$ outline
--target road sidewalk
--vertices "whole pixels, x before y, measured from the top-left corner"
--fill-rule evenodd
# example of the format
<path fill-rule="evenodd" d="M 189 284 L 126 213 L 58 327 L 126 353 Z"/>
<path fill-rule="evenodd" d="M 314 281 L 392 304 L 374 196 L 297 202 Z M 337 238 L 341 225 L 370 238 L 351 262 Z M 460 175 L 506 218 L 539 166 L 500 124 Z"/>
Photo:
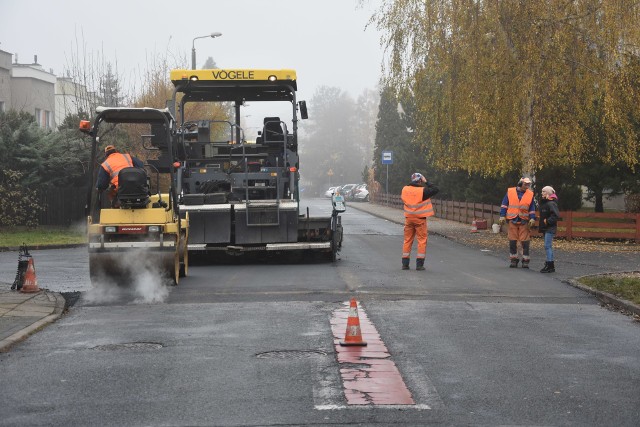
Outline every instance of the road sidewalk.
<path fill-rule="evenodd" d="M 43 327 L 58 319 L 64 311 L 65 301 L 61 294 L 44 290 L 34 293 L 23 293 L 11 289 L 11 284 L 0 282 L 0 352 L 6 351 L 14 344 L 22 340 Z"/>
<path fill-rule="evenodd" d="M 593 243 L 567 244 L 559 241 L 556 250 L 558 265 L 557 272 L 550 276 L 594 294 L 605 301 L 640 315 L 640 307 L 618 299 L 611 295 L 597 292 L 578 284 L 576 278 L 587 275 L 624 273 L 637 271 L 640 257 L 640 244 L 628 244 L 606 245 L 601 242 Z M 62 294 L 45 290 L 35 293 L 22 293 L 11 289 L 11 284 L 0 282 L 0 352 L 7 351 L 12 345 L 58 319 L 64 312 L 65 300 Z M 471 225 L 433 217 L 428 222 L 429 233 L 443 237 L 464 245 L 505 258 L 505 268 L 507 268 L 507 242 L 505 233 L 493 234 L 490 229 L 472 233 Z M 362 203 L 350 202 L 346 208 L 363 211 L 401 226 L 404 222 L 403 210 L 372 203 Z M 544 260 L 544 252 L 540 238 L 533 238 L 532 243 L 532 268 L 535 263 L 542 264 Z M 400 266 L 400 254 L 397 260 Z"/>

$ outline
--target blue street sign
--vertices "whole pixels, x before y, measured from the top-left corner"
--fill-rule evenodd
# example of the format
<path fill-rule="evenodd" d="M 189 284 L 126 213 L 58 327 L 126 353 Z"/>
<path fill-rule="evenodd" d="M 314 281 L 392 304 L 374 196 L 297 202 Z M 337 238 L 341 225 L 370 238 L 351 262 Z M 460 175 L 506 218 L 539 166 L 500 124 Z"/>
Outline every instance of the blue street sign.
<path fill-rule="evenodd" d="M 383 151 L 382 154 L 382 164 L 393 164 L 393 152 L 391 151 Z"/>

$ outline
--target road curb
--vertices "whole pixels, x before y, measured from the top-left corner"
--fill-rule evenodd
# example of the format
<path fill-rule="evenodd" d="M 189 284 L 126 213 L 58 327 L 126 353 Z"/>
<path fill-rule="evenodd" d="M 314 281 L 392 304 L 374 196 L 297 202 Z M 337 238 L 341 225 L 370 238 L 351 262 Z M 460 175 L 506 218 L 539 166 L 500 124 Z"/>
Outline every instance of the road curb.
<path fill-rule="evenodd" d="M 0 341 L 0 353 L 5 352 L 13 345 L 25 339 L 42 328 L 52 323 L 61 317 L 64 311 L 65 304 L 65 300 L 63 296 L 56 292 L 42 291 L 46 294 L 52 296 L 55 300 L 55 306 L 52 313 L 35 322 L 29 326 L 24 328 L 12 335 Z"/>
<path fill-rule="evenodd" d="M 626 274 L 619 272 L 609 272 L 605 273 L 583 276 L 576 278 L 566 280 L 565 282 L 575 287 L 591 294 L 595 296 L 606 304 L 610 304 L 630 312 L 640 317 L 640 306 L 632 302 L 620 298 L 612 294 L 592 288 L 582 284 L 578 280 L 582 278 L 593 277 L 600 277 L 604 276 Z M 626 273 L 628 274 L 633 273 L 640 273 L 640 271 L 631 271 Z"/>
<path fill-rule="evenodd" d="M 79 243 L 75 244 L 67 244 L 45 245 L 27 245 L 27 247 L 30 251 L 33 250 L 61 249 L 68 248 L 85 247 L 89 244 L 85 243 Z M 0 247 L 0 252 L 20 251 L 20 246 L 14 247 Z"/>

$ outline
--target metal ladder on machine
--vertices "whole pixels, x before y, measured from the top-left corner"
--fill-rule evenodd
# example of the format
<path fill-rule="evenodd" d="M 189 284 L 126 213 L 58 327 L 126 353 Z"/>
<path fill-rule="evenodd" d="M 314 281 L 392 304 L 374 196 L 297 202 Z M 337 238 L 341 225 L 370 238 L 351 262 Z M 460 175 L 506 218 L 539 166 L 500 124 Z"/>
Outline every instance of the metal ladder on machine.
<path fill-rule="evenodd" d="M 276 198 L 275 203 L 270 203 L 251 201 L 249 197 L 249 191 L 248 168 L 245 166 L 245 190 L 246 212 L 246 224 L 248 227 L 263 226 L 280 226 L 281 190 L 281 174 L 279 170 L 276 177 Z M 266 212 L 271 207 L 275 207 L 275 221 L 268 222 L 264 221 L 253 222 L 251 218 L 253 212 L 255 217 L 264 218 L 265 215 L 259 215 Z M 287 164 L 287 128 L 286 123 L 282 122 L 283 128 L 283 170 Z M 293 188 L 295 184 L 294 178 L 295 172 L 290 172 L 290 177 L 289 182 L 290 190 L 290 194 L 293 194 Z M 246 164 L 246 151 L 243 144 L 243 157 Z M 276 165 L 279 169 L 279 158 L 276 156 Z"/>

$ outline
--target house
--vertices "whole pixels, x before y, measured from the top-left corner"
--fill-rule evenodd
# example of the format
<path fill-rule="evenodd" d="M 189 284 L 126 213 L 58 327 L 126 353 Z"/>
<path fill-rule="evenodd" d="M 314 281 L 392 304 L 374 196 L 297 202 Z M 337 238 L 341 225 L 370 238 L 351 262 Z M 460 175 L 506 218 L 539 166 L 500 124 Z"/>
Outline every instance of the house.
<path fill-rule="evenodd" d="M 54 129 L 56 126 L 54 117 L 55 105 L 54 88 L 55 90 L 56 77 L 53 73 L 45 71 L 43 67 L 37 63 L 37 56 L 34 56 L 34 62 L 30 64 L 22 64 L 17 62 L 17 55 L 16 62 L 12 63 L 10 67 L 10 79 L 9 83 L 10 91 L 10 100 L 8 108 L 28 112 L 34 115 L 39 126 L 46 129 Z"/>
<path fill-rule="evenodd" d="M 96 104 L 96 96 L 83 85 L 74 82 L 71 78 L 65 77 L 57 78 L 52 71 L 47 72 L 37 61 L 36 55 L 32 64 L 24 64 L 18 63 L 17 54 L 13 55 L 0 49 L 0 111 L 7 111 L 11 109 L 27 112 L 34 116 L 39 126 L 45 129 L 55 130 L 69 114 L 76 114 L 81 110 L 88 112 L 92 111 Z M 12 63 L 12 56 L 16 59 Z"/>

